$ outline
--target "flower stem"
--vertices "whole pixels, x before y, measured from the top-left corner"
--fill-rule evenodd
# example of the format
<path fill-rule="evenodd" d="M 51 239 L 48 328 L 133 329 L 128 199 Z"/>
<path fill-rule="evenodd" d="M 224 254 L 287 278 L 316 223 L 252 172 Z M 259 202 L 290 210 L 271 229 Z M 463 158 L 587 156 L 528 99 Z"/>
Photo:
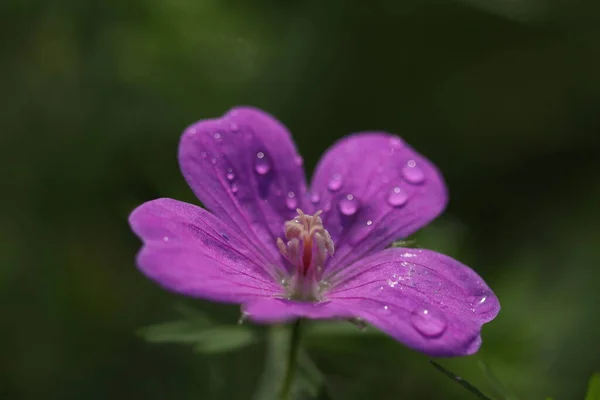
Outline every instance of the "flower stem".
<path fill-rule="evenodd" d="M 286 370 L 282 386 L 279 395 L 279 400 L 287 400 L 290 398 L 290 394 L 296 370 L 300 340 L 301 326 L 301 319 L 297 319 L 293 325 L 290 339 L 288 357 Z"/>

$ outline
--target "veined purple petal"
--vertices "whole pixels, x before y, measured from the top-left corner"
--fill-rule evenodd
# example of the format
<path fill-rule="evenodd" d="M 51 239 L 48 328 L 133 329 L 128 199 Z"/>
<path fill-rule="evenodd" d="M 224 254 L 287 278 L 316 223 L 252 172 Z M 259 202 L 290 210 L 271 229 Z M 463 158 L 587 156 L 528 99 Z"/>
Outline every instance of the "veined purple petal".
<path fill-rule="evenodd" d="M 165 198 L 144 203 L 132 212 L 129 219 L 132 229 L 143 240 L 144 245 L 137 258 L 138 265 L 142 272 L 165 288 L 183 294 L 217 301 L 242 303 L 247 300 L 281 294 L 282 288 L 277 282 L 278 268 L 269 262 L 260 249 L 255 248 L 237 232 L 200 207 L 170 199 Z"/>
<path fill-rule="evenodd" d="M 332 279 L 332 290 L 326 297 L 333 304 L 344 304 L 355 316 L 363 319 L 410 347 L 432 356 L 456 356 L 472 354 L 477 351 L 481 343 L 480 332 L 483 324 L 493 319 L 499 313 L 500 305 L 493 292 L 475 272 L 454 259 L 429 250 L 394 248 L 383 251 L 358 262 Z"/>
<path fill-rule="evenodd" d="M 242 307 L 244 312 L 252 321 L 262 323 L 273 323 L 289 321 L 299 318 L 321 319 L 340 318 L 349 318 L 353 316 L 352 310 L 348 309 L 342 302 L 331 302 L 327 301 L 315 303 L 305 302 L 300 302 L 284 299 L 273 298 L 267 299 L 256 298 L 249 301 Z"/>
<path fill-rule="evenodd" d="M 331 235 L 336 245 L 336 253 L 330 262 L 330 269 L 335 270 L 386 247 L 395 240 L 407 237 L 431 221 L 443 211 L 447 202 L 446 186 L 440 173 L 433 164 L 402 141 L 399 137 L 384 133 L 359 133 L 340 140 L 329 149 L 319 163 L 312 181 L 311 191 L 321 199 L 315 207 L 325 209 L 324 225 Z"/>
<path fill-rule="evenodd" d="M 240 107 L 231 110 L 221 118 L 201 121 L 188 127 L 181 138 L 179 150 L 179 161 L 184 177 L 199 200 L 221 220 L 240 231 L 250 243 L 265 250 L 271 260 L 280 260 L 276 246 L 276 238 L 282 234 L 284 222 L 296 215 L 296 208 L 305 208 L 306 186 L 304 172 L 290 134 L 282 124 L 270 115 L 254 108 Z"/>

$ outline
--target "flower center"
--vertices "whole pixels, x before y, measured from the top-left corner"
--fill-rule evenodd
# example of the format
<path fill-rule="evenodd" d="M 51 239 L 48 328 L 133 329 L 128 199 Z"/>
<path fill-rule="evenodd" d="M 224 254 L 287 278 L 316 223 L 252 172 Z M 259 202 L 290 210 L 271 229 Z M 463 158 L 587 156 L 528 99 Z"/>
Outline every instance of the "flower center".
<path fill-rule="evenodd" d="M 296 209 L 298 215 L 293 219 L 284 223 L 285 243 L 281 238 L 277 238 L 277 244 L 281 254 L 292 264 L 291 278 L 286 287 L 288 299 L 304 301 L 319 301 L 322 290 L 320 283 L 327 258 L 334 255 L 334 244 L 329 233 L 324 227 L 320 215 L 323 211 L 318 211 L 313 215 L 304 214 L 301 209 Z"/>

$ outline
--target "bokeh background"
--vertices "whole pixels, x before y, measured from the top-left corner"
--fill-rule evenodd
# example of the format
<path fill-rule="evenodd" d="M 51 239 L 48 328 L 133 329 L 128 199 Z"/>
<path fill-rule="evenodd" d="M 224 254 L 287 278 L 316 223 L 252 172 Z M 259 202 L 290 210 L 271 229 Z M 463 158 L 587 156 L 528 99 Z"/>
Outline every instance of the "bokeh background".
<path fill-rule="evenodd" d="M 417 235 L 418 245 L 448 253 L 476 269 L 496 292 L 504 308 L 498 318 L 483 329 L 484 344 L 478 356 L 439 361 L 496 399 L 583 399 L 589 375 L 600 368 L 600 155 L 600 3 L 594 0 L 372 0 L 368 1 L 184 0 L 4 0 L 0 2 L 0 174 L 1 184 L 0 257 L 0 399 L 252 399 L 266 362 L 264 341 L 227 354 L 201 354 L 184 345 L 146 343 L 136 332 L 140 327 L 180 318 L 177 309 L 183 304 L 223 324 L 236 324 L 239 308 L 184 299 L 161 290 L 135 270 L 134 257 L 140 244 L 125 222 L 130 211 L 141 202 L 161 196 L 196 202 L 177 168 L 176 149 L 182 128 L 199 119 L 218 116 L 236 104 L 256 105 L 277 116 L 291 129 L 310 172 L 323 151 L 337 139 L 353 131 L 376 129 L 398 133 L 442 168 L 452 197 L 446 214 Z M 326 378 L 331 396 L 344 399 L 468 399 L 474 397 L 433 368 L 427 358 L 377 334 L 341 331 L 306 337 L 307 352 Z"/>

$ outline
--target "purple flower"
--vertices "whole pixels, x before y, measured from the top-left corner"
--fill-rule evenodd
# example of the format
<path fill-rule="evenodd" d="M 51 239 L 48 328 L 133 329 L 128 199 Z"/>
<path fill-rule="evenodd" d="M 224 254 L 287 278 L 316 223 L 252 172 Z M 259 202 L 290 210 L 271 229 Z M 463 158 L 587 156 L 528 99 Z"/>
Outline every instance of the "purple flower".
<path fill-rule="evenodd" d="M 440 173 L 433 164 L 402 141 L 399 137 L 382 132 L 358 133 L 341 139 L 328 150 L 318 164 L 309 190 L 306 184 L 302 161 L 286 128 L 271 116 L 257 109 L 242 107 L 231 110 L 221 118 L 201 121 L 186 129 L 180 141 L 179 162 L 184 176 L 194 193 L 210 212 L 193 205 L 166 198 L 143 203 L 130 216 L 131 227 L 145 243 L 136 260 L 142 272 L 165 288 L 182 294 L 222 302 L 239 303 L 250 320 L 265 323 L 279 322 L 300 318 L 360 318 L 412 348 L 433 356 L 458 356 L 475 353 L 481 344 L 480 327 L 497 316 L 500 307 L 496 296 L 475 272 L 454 259 L 429 250 L 406 248 L 388 248 L 393 241 L 406 237 L 431 221 L 443 211 L 447 201 L 446 187 Z"/>

